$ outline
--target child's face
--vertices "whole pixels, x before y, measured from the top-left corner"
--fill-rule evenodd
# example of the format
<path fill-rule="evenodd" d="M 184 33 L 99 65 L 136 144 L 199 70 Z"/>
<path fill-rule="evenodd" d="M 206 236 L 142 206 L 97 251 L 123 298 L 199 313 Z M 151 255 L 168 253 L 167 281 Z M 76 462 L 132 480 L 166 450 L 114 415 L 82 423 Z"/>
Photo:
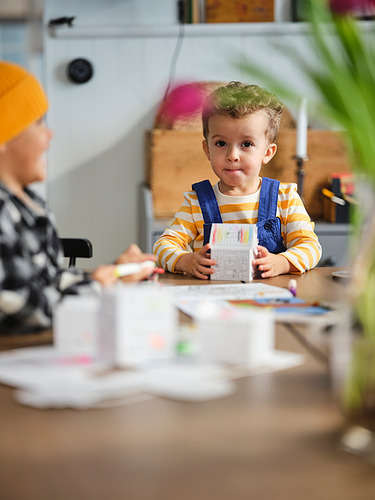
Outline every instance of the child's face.
<path fill-rule="evenodd" d="M 44 181 L 46 174 L 46 164 L 45 155 L 52 137 L 52 133 L 45 125 L 43 117 L 32 124 L 20 134 L 6 144 L 6 152 L 8 160 L 8 175 L 15 186 L 22 188 L 33 182 Z"/>
<path fill-rule="evenodd" d="M 270 144 L 266 136 L 268 121 L 266 114 L 262 111 L 258 111 L 241 119 L 235 119 L 227 116 L 215 115 L 209 119 L 208 139 L 203 142 L 203 148 L 215 174 L 220 178 L 219 186 L 222 193 L 233 196 L 251 194 L 257 191 L 259 187 L 259 174 L 262 164 L 268 163 L 275 153 L 277 148 L 276 144 Z"/>

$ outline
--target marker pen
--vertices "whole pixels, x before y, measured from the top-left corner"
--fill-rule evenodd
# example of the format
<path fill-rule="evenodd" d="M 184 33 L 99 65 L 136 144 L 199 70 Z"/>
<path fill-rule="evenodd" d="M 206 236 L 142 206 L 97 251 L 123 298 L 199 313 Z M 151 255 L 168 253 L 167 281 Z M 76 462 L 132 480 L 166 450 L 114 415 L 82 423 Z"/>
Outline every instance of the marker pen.
<path fill-rule="evenodd" d="M 156 265 L 154 261 L 147 260 L 147 261 L 135 263 L 130 263 L 120 264 L 116 266 L 115 273 L 116 277 L 122 277 L 134 274 L 148 268 L 150 272 L 156 269 Z"/>
<path fill-rule="evenodd" d="M 329 198 L 335 203 L 343 206 L 346 204 L 345 200 L 337 196 L 331 191 L 325 188 L 323 188 L 322 191 L 323 195 L 327 196 Z"/>

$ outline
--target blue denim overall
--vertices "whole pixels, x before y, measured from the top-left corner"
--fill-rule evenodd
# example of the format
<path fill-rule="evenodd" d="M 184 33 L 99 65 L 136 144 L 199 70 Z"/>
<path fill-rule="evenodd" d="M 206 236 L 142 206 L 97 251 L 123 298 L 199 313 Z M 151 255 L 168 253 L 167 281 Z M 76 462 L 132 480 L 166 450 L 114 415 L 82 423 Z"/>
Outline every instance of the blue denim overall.
<path fill-rule="evenodd" d="M 286 251 L 281 235 L 281 226 L 280 219 L 276 216 L 278 195 L 280 182 L 263 176 L 260 194 L 257 227 L 259 244 L 267 248 L 269 252 L 276 254 Z M 205 180 L 194 184 L 191 186 L 196 191 L 204 220 L 204 244 L 208 243 L 211 229 L 212 223 L 223 223 L 214 191 L 209 180 Z"/>

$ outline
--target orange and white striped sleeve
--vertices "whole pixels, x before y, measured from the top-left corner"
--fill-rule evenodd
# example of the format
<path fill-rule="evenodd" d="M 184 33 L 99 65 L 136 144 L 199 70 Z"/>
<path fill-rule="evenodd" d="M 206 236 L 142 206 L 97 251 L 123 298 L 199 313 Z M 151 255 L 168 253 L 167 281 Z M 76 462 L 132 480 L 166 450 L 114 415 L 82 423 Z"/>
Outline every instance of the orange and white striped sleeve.
<path fill-rule="evenodd" d="M 322 249 L 317 236 L 314 231 L 314 224 L 311 220 L 297 191 L 297 186 L 294 182 L 290 184 L 280 184 L 278 203 L 277 216 L 280 217 L 282 236 L 287 250 L 281 254 L 292 264 L 296 267 L 301 274 L 317 265 L 321 257 Z"/>
<path fill-rule="evenodd" d="M 184 201 L 176 214 L 172 223 L 164 232 L 154 245 L 153 251 L 157 258 L 157 265 L 171 272 L 175 272 L 176 263 L 183 254 L 198 250 L 202 247 L 203 241 L 203 217 L 195 191 L 188 191 L 184 193 Z"/>

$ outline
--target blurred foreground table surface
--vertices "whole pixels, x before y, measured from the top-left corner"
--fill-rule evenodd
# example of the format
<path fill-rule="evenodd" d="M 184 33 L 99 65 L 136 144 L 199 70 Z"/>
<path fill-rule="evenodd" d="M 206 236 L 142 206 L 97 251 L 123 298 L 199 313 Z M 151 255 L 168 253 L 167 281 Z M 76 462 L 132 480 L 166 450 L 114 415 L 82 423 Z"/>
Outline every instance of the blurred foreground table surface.
<path fill-rule="evenodd" d="M 0 496 L 1 500 L 210 500 L 270 500 L 274 499 L 305 500 L 369 500 L 375 497 L 375 468 L 360 458 L 348 454 L 339 448 L 339 439 L 344 423 L 342 415 L 332 396 L 328 366 L 313 357 L 281 324 L 277 326 L 277 348 L 306 353 L 306 362 L 297 368 L 245 378 L 237 382 L 237 391 L 229 397 L 202 403 L 185 403 L 159 398 L 110 409 L 82 410 L 37 410 L 19 405 L 14 401 L 11 387 L 0 386 Z M 332 267 L 313 270 L 297 278 L 298 295 L 309 300 L 334 300 L 345 291 L 345 282 L 331 278 Z M 197 280 L 187 277 L 166 274 L 162 281 L 169 284 L 198 284 Z M 264 282 L 286 287 L 291 276 L 282 276 Z M 51 335 L 46 332 L 42 341 L 50 343 Z M 2 338 L 2 345 L 9 349 L 9 344 Z M 35 337 L 29 343 L 39 344 Z"/>

